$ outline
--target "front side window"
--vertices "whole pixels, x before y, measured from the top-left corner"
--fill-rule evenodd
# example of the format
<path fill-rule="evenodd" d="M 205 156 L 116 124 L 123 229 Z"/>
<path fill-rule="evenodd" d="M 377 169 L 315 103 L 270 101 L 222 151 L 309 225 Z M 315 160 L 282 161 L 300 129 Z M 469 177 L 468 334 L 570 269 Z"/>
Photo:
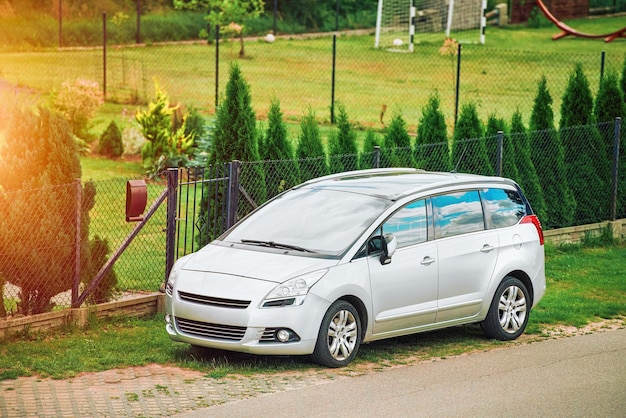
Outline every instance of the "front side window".
<path fill-rule="evenodd" d="M 436 228 L 436 238 L 442 238 L 484 230 L 485 226 L 482 207 L 478 190 L 467 191 L 435 196 L 432 198 L 432 202 Z"/>
<path fill-rule="evenodd" d="M 526 214 L 526 205 L 517 191 L 500 189 L 485 189 L 480 191 L 485 207 L 486 217 L 488 221 L 488 229 L 508 227 L 517 224 Z"/>
<path fill-rule="evenodd" d="M 405 247 L 427 241 L 427 214 L 425 200 L 421 200 L 411 203 L 405 206 L 393 214 L 383 225 L 383 234 L 385 235 L 390 233 L 396 236 L 398 243 L 398 248 Z"/>

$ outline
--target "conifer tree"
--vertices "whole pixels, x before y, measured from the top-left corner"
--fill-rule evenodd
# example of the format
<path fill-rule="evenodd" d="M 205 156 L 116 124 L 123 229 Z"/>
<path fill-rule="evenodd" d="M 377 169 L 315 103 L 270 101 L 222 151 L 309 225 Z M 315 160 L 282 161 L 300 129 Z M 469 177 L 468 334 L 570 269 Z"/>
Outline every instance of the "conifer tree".
<path fill-rule="evenodd" d="M 369 129 L 366 133 L 363 146 L 363 150 L 360 156 L 360 161 L 359 165 L 361 169 L 367 169 L 376 168 L 374 162 L 375 157 L 374 152 L 376 147 L 379 147 L 379 157 L 380 155 L 380 151 L 383 140 L 383 138 L 379 137 L 373 130 Z"/>
<path fill-rule="evenodd" d="M 479 119 L 475 103 L 471 102 L 463 105 L 454 132 L 452 148 L 452 163 L 456 171 L 464 173 L 480 174 L 485 175 L 493 175 L 494 171 L 488 159 L 483 132 L 483 127 L 482 123 Z"/>
<path fill-rule="evenodd" d="M 286 124 L 284 123 L 279 101 L 273 98 L 268 115 L 268 126 L 264 140 L 264 150 L 265 154 L 261 157 L 266 161 L 264 165 L 265 169 L 265 176 L 267 195 L 270 198 L 298 184 L 299 178 L 298 167 L 294 159 L 294 154 L 293 147 L 288 138 L 288 130 Z"/>
<path fill-rule="evenodd" d="M 25 315 L 43 313 L 53 308 L 52 297 L 71 288 L 77 267 L 83 280 L 93 271 L 89 248 L 89 211 L 95 203 L 95 188 L 91 182 L 82 186 L 80 237 L 80 248 L 76 249 L 77 213 L 78 192 L 75 180 L 81 178 L 81 167 L 77 146 L 72 136 L 69 124 L 59 116 L 40 106 L 37 110 L 18 110 L 9 121 L 5 143 L 0 149 L 0 242 L 11 244 L 0 249 L 0 271 L 10 283 L 20 288 L 18 312 Z M 80 265 L 76 266 L 76 251 L 80 252 Z"/>
<path fill-rule="evenodd" d="M 402 167 L 415 167 L 415 162 L 412 150 L 411 149 L 411 141 L 407 130 L 406 123 L 400 113 L 395 113 L 391 122 L 386 129 L 384 140 L 386 146 L 394 149 L 395 159 L 397 166 Z"/>
<path fill-rule="evenodd" d="M 512 117 L 511 124 L 511 141 L 514 147 L 514 153 L 519 176 L 518 183 L 527 197 L 534 211 L 542 222 L 547 217 L 546 205 L 538 174 L 531 159 L 530 146 L 528 135 L 522 119 L 522 116 L 518 108 Z"/>
<path fill-rule="evenodd" d="M 318 123 L 313 111 L 309 106 L 308 113 L 302 117 L 300 125 L 300 135 L 298 145 L 296 149 L 296 156 L 300 170 L 300 181 L 304 182 L 313 178 L 320 177 L 329 174 L 329 170 L 326 158 L 326 153 L 320 132 Z"/>
<path fill-rule="evenodd" d="M 430 95 L 428 103 L 422 110 L 422 115 L 419 122 L 417 130 L 417 135 L 415 143 L 415 151 L 417 162 L 417 167 L 433 171 L 450 171 L 451 167 L 446 125 L 444 115 L 440 108 L 440 100 L 438 94 Z"/>
<path fill-rule="evenodd" d="M 562 100 L 560 126 L 560 133 L 564 151 L 564 159 L 566 174 L 576 203 L 575 220 L 576 224 L 597 222 L 608 218 L 609 212 L 609 189 L 604 186 L 611 172 L 610 163 L 606 155 L 606 148 L 602 143 L 600 135 L 593 121 L 593 100 L 588 81 L 582 69 L 582 65 L 578 62 L 569 77 L 568 84 Z"/>
<path fill-rule="evenodd" d="M 337 131 L 332 133 L 329 140 L 329 149 L 330 169 L 331 173 L 337 173 L 347 171 L 358 170 L 358 151 L 356 141 L 356 134 L 349 120 L 344 104 L 338 104 Z"/>
<path fill-rule="evenodd" d="M 498 132 L 503 131 L 502 170 L 502 176 L 510 178 L 516 181 L 519 181 L 519 173 L 516 163 L 514 146 L 505 121 L 492 113 L 489 115 L 485 135 L 486 139 L 490 140 L 495 146 L 494 154 L 490 161 L 493 161 L 494 165 L 496 164 L 498 156 L 497 157 L 498 145 Z"/>
<path fill-rule="evenodd" d="M 258 140 L 255 115 L 251 103 L 250 87 L 245 80 L 238 65 L 234 62 L 230 68 L 225 97 L 217 108 L 211 153 L 207 162 L 208 168 L 236 160 L 247 163 L 239 175 L 240 184 L 253 201 L 258 205 L 266 201 L 266 191 L 264 185 L 264 173 L 260 164 L 256 163 L 259 159 Z M 200 220 L 205 226 L 198 236 L 198 243 L 202 246 L 221 233 L 224 228 L 220 218 L 221 206 L 227 198 L 225 187 L 220 185 L 218 192 L 206 193 L 199 216 Z M 211 208 L 211 213 L 207 212 L 206 207 Z M 211 203 L 206 202 L 211 198 Z"/>
<path fill-rule="evenodd" d="M 564 164 L 564 152 L 560 138 L 554 128 L 554 117 L 552 107 L 553 101 L 548 89 L 546 79 L 543 75 L 538 84 L 538 89 L 535 97 L 529 125 L 530 148 L 532 161 L 537 171 L 546 204 L 546 217 L 542 222 L 546 228 L 555 228 L 569 226 L 573 223 L 576 204 L 568 183 Z"/>

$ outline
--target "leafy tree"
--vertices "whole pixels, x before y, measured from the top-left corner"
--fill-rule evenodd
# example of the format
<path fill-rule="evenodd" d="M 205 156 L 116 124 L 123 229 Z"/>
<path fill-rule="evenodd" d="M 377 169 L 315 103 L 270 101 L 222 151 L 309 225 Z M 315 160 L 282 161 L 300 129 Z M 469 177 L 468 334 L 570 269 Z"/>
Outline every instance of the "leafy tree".
<path fill-rule="evenodd" d="M 296 151 L 296 157 L 298 161 L 300 170 L 301 181 L 304 181 L 329 174 L 329 168 L 326 160 L 327 158 L 325 149 L 322 140 L 318 124 L 313 110 L 309 107 L 308 113 L 303 116 L 300 123 L 300 135 Z"/>
<path fill-rule="evenodd" d="M 297 163 L 294 160 L 294 153 L 292 145 L 287 136 L 288 129 L 285 123 L 284 123 L 279 101 L 275 98 L 271 103 L 270 109 L 268 115 L 268 128 L 265 136 L 264 149 L 264 153 L 261 157 L 266 160 L 265 167 L 265 172 L 266 188 L 268 197 L 272 197 L 298 184 L 299 176 Z"/>
<path fill-rule="evenodd" d="M 376 147 L 379 147 L 379 157 L 382 157 L 381 152 L 383 147 L 384 139 L 378 136 L 373 130 L 369 129 L 366 133 L 365 139 L 364 140 L 363 151 L 360 156 L 359 165 L 361 169 L 368 169 L 375 168 L 374 159 L 375 156 L 374 153 Z"/>
<path fill-rule="evenodd" d="M 532 206 L 534 211 L 542 222 L 547 218 L 547 210 L 543 192 L 537 172 L 531 158 L 529 138 L 526 128 L 524 125 L 520 111 L 516 110 L 512 117 L 511 124 L 511 138 L 514 148 L 514 153 L 519 176 L 518 182 L 525 193 Z"/>
<path fill-rule="evenodd" d="M 487 121 L 485 137 L 490 140 L 490 144 L 495 145 L 494 155 L 491 159 L 495 164 L 497 161 L 497 153 L 498 143 L 497 139 L 499 130 L 503 132 L 502 169 L 502 175 L 517 181 L 519 180 L 519 174 L 516 163 L 514 146 L 505 121 L 494 114 L 490 114 Z"/>
<path fill-rule="evenodd" d="M 393 117 L 389 125 L 386 129 L 384 139 L 384 143 L 388 148 L 393 148 L 396 160 L 396 165 L 400 167 L 415 167 L 415 162 L 412 150 L 411 149 L 410 137 L 407 130 L 406 123 L 400 113 L 396 113 Z"/>
<path fill-rule="evenodd" d="M 552 109 L 553 101 L 548 89 L 546 79 L 543 75 L 539 82 L 529 123 L 531 158 L 540 180 L 540 184 L 543 191 L 547 209 L 546 219 L 542 221 L 547 228 L 554 228 L 572 225 L 576 203 L 569 186 L 564 163 L 564 152 L 562 143 L 554 127 L 554 117 Z"/>
<path fill-rule="evenodd" d="M 560 132 L 564 150 L 564 160 L 566 173 L 573 194 L 577 204 L 575 214 L 575 219 L 577 223 L 602 221 L 608 217 L 609 194 L 605 184 L 610 174 L 610 164 L 605 153 L 607 148 L 602 144 L 600 135 L 593 121 L 593 100 L 588 81 L 582 69 L 582 65 L 578 62 L 569 77 L 568 84 L 562 100 L 561 111 Z M 596 166 L 596 160 L 601 164 Z"/>
<path fill-rule="evenodd" d="M 219 25 L 223 30 L 233 32 L 239 35 L 240 41 L 240 48 L 239 55 L 241 58 L 245 57 L 244 42 L 245 20 L 254 19 L 258 18 L 264 10 L 264 0 L 174 0 L 175 9 L 208 10 L 208 14 L 205 19 L 213 27 Z"/>
<path fill-rule="evenodd" d="M 330 160 L 330 172 L 335 173 L 354 170 L 358 170 L 358 151 L 356 141 L 356 134 L 348 118 L 347 112 L 344 105 L 340 103 L 338 106 L 337 127 L 337 131 L 332 133 L 329 140 L 330 148 L 329 156 Z"/>
<path fill-rule="evenodd" d="M 476 105 L 471 102 L 462 106 L 460 114 L 454 132 L 452 148 L 452 164 L 455 164 L 455 170 L 459 172 L 487 175 L 493 175 L 493 169 L 488 159 L 483 130 L 483 126 L 478 116 Z"/>
<path fill-rule="evenodd" d="M 25 315 L 45 312 L 53 308 L 52 297 L 71 288 L 77 267 L 83 279 L 93 269 L 89 249 L 89 210 L 93 207 L 95 199 L 95 187 L 89 182 L 82 189 L 80 248 L 76 248 L 77 188 L 75 180 L 81 178 L 81 169 L 77 146 L 72 136 L 69 124 L 56 114 L 44 108 L 34 110 L 19 110 L 9 122 L 5 138 L 9 138 L 0 151 L 0 242 L 11 245 L 2 246 L 0 260 L 0 275 L 20 289 L 18 311 Z M 80 253 L 81 266 L 76 266 L 76 251 Z"/>
<path fill-rule="evenodd" d="M 237 64 L 233 63 L 230 68 L 225 97 L 216 110 L 216 116 L 211 151 L 207 164 L 208 168 L 236 160 L 253 163 L 259 160 L 258 140 L 255 115 L 251 103 L 250 89 Z M 203 245 L 222 232 L 223 226 L 220 221 L 221 206 L 227 200 L 227 191 L 221 185 L 215 193 L 206 193 L 199 216 L 205 227 L 198 236 L 199 244 Z M 239 178 L 240 184 L 256 205 L 263 203 L 266 199 L 266 191 L 264 185 L 264 173 L 260 164 L 248 164 L 241 172 Z M 207 213 L 207 207 L 211 207 L 211 213 Z M 207 200 L 211 198 L 211 205 Z"/>
<path fill-rule="evenodd" d="M 180 106 L 170 106 L 168 92 L 156 85 L 156 99 L 150 103 L 147 110 L 138 110 L 134 118 L 139 124 L 143 134 L 147 141 L 141 151 L 144 169 L 149 176 L 156 176 L 169 167 L 176 167 L 185 166 L 188 161 L 188 154 L 194 144 L 194 136 L 185 134 L 184 122 L 176 123 L 175 114 Z"/>
<path fill-rule="evenodd" d="M 422 110 L 422 115 L 418 124 L 416 141 L 415 146 L 415 153 L 418 161 L 417 166 L 427 170 L 448 172 L 451 168 L 449 147 L 448 146 L 447 129 L 444 115 L 440 108 L 440 100 L 438 94 L 434 94 L 429 97 L 428 104 Z"/>
<path fill-rule="evenodd" d="M 122 134 L 116 122 L 112 120 L 100 137 L 98 147 L 98 153 L 105 156 L 116 158 L 122 156 L 124 149 L 122 139 Z"/>

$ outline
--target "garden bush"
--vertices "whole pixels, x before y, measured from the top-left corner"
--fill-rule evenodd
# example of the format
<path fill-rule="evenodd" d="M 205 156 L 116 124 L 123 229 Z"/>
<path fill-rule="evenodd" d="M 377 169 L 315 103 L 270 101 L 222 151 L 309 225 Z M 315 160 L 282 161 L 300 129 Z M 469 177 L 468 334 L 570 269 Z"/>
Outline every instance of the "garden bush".
<path fill-rule="evenodd" d="M 124 149 L 122 139 L 122 133 L 117 125 L 115 121 L 111 121 L 106 129 L 100 137 L 98 147 L 98 153 L 104 156 L 109 157 L 117 158 L 123 155 Z"/>

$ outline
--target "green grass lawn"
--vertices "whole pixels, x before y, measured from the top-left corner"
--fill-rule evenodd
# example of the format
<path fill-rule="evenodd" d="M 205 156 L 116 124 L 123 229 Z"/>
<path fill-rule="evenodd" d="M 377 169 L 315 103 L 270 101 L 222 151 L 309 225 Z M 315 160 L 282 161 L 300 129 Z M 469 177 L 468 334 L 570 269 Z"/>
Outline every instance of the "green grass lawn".
<path fill-rule="evenodd" d="M 598 87 L 602 50 L 606 53 L 605 70 L 620 71 L 624 56 L 624 39 L 609 42 L 569 37 L 556 41 L 550 40 L 557 28 L 528 29 L 524 26 L 488 27 L 485 45 L 463 45 L 459 102 L 475 101 L 483 121 L 493 113 L 508 120 L 518 107 L 528 122 L 539 77 L 545 74 L 554 102 L 555 121 L 559 119 L 560 102 L 568 77 L 576 62 L 581 62 L 594 92 Z M 447 123 L 451 128 L 454 118 L 455 101 L 454 90 L 456 63 L 454 57 L 440 55 L 442 41 L 418 43 L 412 55 L 373 49 L 373 34 L 359 36 L 339 36 L 337 42 L 336 82 L 335 99 L 345 104 L 349 117 L 359 126 L 381 129 L 380 117 L 383 105 L 387 108 L 383 120 L 388 123 L 394 112 L 402 112 L 411 132 L 415 131 L 422 109 L 431 94 L 438 91 Z M 281 38 L 272 44 L 261 41 L 246 41 L 246 59 L 238 59 L 238 42 L 226 42 L 220 46 L 219 93 L 223 92 L 231 61 L 237 61 L 250 85 L 254 108 L 259 119 L 265 119 L 272 97 L 279 99 L 286 120 L 295 124 L 311 105 L 321 123 L 330 122 L 332 63 L 332 37 L 328 34 L 320 38 L 306 39 L 291 37 Z M 109 48 L 107 58 L 107 97 L 111 103 L 101 109 L 97 130 L 102 130 L 111 119 L 121 121 L 121 112 L 134 113 L 138 106 L 132 101 L 139 97 L 145 103 L 153 99 L 155 81 L 165 89 L 173 101 L 198 108 L 206 115 L 214 114 L 216 69 L 214 46 L 203 43 L 153 46 L 145 47 Z M 45 97 L 67 79 L 86 78 L 103 83 L 102 50 L 96 49 L 50 50 L 23 52 L 0 52 L 0 77 Z M 572 27 L 597 33 L 623 26 L 623 17 L 569 21 Z"/>
<path fill-rule="evenodd" d="M 144 319 L 120 319 L 107 322 L 94 322 L 85 330 L 67 328 L 61 332 L 47 333 L 26 333 L 9 341 L 0 342 L 0 379 L 12 379 L 22 376 L 36 375 L 67 379 L 82 372 L 99 371 L 121 367 L 146 365 L 151 363 L 168 364 L 199 370 L 215 378 L 233 374 L 274 373 L 283 370 L 300 370 L 314 367 L 303 357 L 287 357 L 255 356 L 214 350 L 193 348 L 185 344 L 171 342 L 165 333 L 162 314 Z M 623 273 L 626 269 L 626 243 L 585 248 L 580 246 L 561 248 L 548 247 L 546 262 L 547 293 L 536 309 L 531 312 L 527 333 L 531 339 L 549 338 L 542 332 L 563 325 L 579 327 L 602 319 L 624 317 L 626 313 L 626 281 Z M 434 358 L 516 344 L 517 341 L 505 343 L 485 339 L 477 325 L 471 325 L 374 342 L 363 346 L 356 359 L 345 371 L 376 368 Z"/>

